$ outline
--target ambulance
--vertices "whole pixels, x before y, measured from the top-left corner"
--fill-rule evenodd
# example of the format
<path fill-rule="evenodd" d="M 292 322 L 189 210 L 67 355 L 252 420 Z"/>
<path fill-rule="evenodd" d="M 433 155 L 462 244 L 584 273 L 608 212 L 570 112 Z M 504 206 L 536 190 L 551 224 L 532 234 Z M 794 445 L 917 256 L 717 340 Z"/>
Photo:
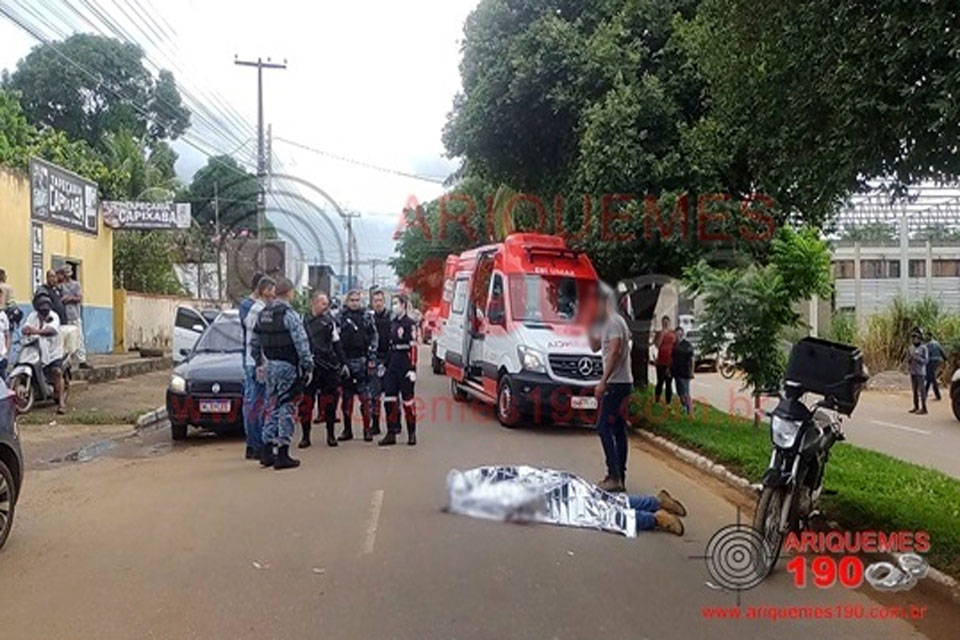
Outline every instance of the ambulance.
<path fill-rule="evenodd" d="M 435 347 L 434 358 L 442 363 L 456 401 L 473 398 L 493 405 L 500 424 L 509 427 L 533 423 L 594 423 L 598 405 L 592 393 L 602 374 L 602 356 L 590 349 L 586 327 L 597 300 L 598 277 L 587 255 L 568 248 L 561 237 L 541 234 L 517 233 L 509 236 L 501 243 L 480 247 L 449 258 L 444 291 L 449 291 L 450 303 Z"/>

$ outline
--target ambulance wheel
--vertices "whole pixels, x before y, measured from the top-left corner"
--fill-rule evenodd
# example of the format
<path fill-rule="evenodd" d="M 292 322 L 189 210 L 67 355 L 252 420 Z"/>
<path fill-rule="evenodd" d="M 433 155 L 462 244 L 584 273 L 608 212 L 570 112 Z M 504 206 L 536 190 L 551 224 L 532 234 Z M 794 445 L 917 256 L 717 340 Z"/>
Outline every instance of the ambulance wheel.
<path fill-rule="evenodd" d="M 456 402 L 467 402 L 469 399 L 469 395 L 461 389 L 457 381 L 451 378 L 451 392 L 453 397 Z"/>
<path fill-rule="evenodd" d="M 496 406 L 497 418 L 503 427 L 514 428 L 519 424 L 520 418 L 519 411 L 517 410 L 515 396 L 512 383 L 509 375 L 504 375 L 499 379 Z"/>

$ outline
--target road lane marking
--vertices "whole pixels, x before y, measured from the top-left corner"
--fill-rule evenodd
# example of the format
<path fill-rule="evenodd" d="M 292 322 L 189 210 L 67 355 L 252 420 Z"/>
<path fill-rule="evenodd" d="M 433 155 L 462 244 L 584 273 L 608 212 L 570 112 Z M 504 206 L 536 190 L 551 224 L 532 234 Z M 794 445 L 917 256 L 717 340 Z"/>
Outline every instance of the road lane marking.
<path fill-rule="evenodd" d="M 871 420 L 872 423 L 877 425 L 906 431 L 920 434 L 925 435 L 929 435 L 932 433 L 930 431 L 909 427 L 893 423 L 886 422 L 877 420 Z"/>
<path fill-rule="evenodd" d="M 370 514 L 367 524 L 362 554 L 368 555 L 373 553 L 375 545 L 378 526 L 382 507 L 384 492 L 383 490 L 378 490 L 373 493 L 371 501 Z"/>

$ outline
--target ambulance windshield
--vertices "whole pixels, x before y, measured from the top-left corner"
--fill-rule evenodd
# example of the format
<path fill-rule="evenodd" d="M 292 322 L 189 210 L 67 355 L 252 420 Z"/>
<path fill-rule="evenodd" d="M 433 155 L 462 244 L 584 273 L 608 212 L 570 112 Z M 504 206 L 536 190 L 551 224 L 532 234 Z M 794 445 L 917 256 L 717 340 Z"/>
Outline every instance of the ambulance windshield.
<path fill-rule="evenodd" d="M 587 279 L 582 279 L 566 276 L 548 276 L 536 274 L 514 274 L 509 277 L 510 298 L 513 320 L 520 322 L 563 324 L 573 323 L 583 319 L 585 302 L 591 298 L 596 290 L 596 281 Z"/>

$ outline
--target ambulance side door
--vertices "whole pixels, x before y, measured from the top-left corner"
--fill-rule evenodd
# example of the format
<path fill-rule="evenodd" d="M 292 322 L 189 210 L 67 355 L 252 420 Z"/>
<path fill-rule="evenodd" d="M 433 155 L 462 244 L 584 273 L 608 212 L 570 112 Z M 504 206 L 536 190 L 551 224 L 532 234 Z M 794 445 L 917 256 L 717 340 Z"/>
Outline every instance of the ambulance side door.
<path fill-rule="evenodd" d="M 467 274 L 457 276 L 455 282 L 452 302 L 448 318 L 439 339 L 445 355 L 445 361 L 457 370 L 461 371 L 460 375 L 455 376 L 458 380 L 462 379 L 462 370 L 464 359 L 462 351 L 463 338 L 465 329 L 469 278 Z M 452 375 L 448 368 L 447 375 Z"/>

